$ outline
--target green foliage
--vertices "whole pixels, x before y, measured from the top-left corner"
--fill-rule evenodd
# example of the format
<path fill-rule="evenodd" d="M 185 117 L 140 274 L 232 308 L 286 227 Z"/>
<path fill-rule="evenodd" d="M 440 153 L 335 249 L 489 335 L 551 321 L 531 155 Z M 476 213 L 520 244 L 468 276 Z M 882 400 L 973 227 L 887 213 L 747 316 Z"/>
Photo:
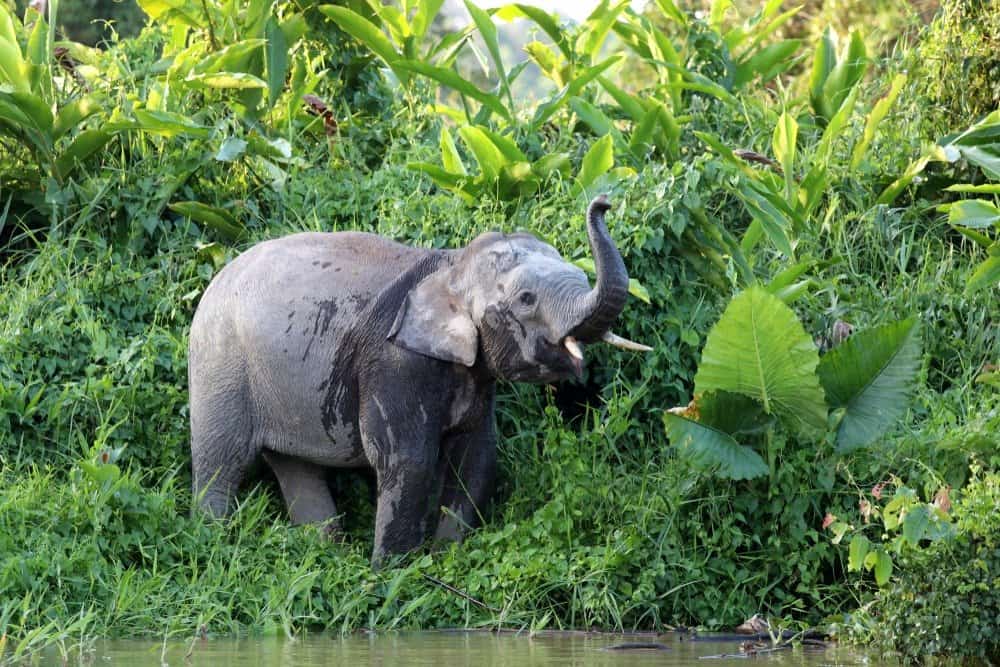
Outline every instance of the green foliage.
<path fill-rule="evenodd" d="M 805 441 L 831 424 L 838 452 L 848 452 L 881 437 L 905 412 L 912 382 L 919 367 L 921 349 L 917 321 L 913 319 L 864 331 L 829 352 L 821 361 L 813 342 L 806 334 L 795 314 L 781 299 L 762 287 L 754 286 L 736 296 L 709 333 L 695 379 L 695 399 L 688 408 L 668 411 L 664 418 L 671 442 L 690 456 L 696 464 L 726 478 L 745 479 L 775 473 L 776 450 L 771 416 L 790 426 L 792 433 Z M 745 437 L 764 432 L 763 446 L 768 464 L 749 446 L 741 445 L 733 436 Z"/>
<path fill-rule="evenodd" d="M 972 0 L 943 0 L 941 9 L 919 44 L 914 59 L 922 80 L 927 82 L 926 94 L 928 101 L 941 109 L 932 113 L 946 115 L 950 126 L 963 126 L 1000 107 L 1000 9 L 995 3 Z"/>
<path fill-rule="evenodd" d="M 857 567 L 895 587 L 913 554 L 938 547 L 928 498 L 947 480 L 958 497 L 971 463 L 997 467 L 995 370 L 1000 344 L 991 290 L 962 292 L 992 227 L 995 124 L 991 120 L 945 139 L 918 169 L 905 164 L 923 142 L 919 72 L 904 79 L 878 68 L 856 79 L 857 58 L 843 56 L 824 73 L 818 120 L 810 102 L 812 40 L 781 38 L 796 13 L 773 0 L 744 21 L 725 1 L 699 19 L 662 0 L 639 16 L 625 3 L 601 3 L 581 26 L 563 25 L 543 11 L 522 4 L 474 13 L 474 26 L 444 35 L 430 25 L 437 3 L 315 5 L 247 0 L 221 3 L 145 3 L 154 18 L 141 35 L 94 52 L 70 45 L 80 74 L 100 105 L 89 117 L 77 77 L 51 64 L 54 151 L 40 162 L 24 129 L 5 123 L 0 154 L 0 525 L 0 628 L 19 657 L 66 634 L 190 636 L 203 624 L 210 632 L 282 632 L 458 626 L 659 629 L 665 624 L 729 627 L 757 611 L 811 625 L 851 610 L 871 592 Z M 500 492 L 483 525 L 460 544 L 412 555 L 377 573 L 367 566 L 374 512 L 371 480 L 342 470 L 331 478 L 351 541 L 332 546 L 315 529 L 290 527 L 274 484 L 264 470 L 231 522 L 215 524 L 190 515 L 185 335 L 198 298 L 216 270 L 253 242 L 296 231 L 355 229 L 422 246 L 458 247 L 488 229 L 533 231 L 585 270 L 591 265 L 582 213 L 587 197 L 610 190 L 609 224 L 633 280 L 631 299 L 615 331 L 655 347 L 643 358 L 591 345 L 586 382 L 553 388 L 502 385 L 499 392 Z M 823 515 L 854 516 L 860 489 L 891 476 L 914 481 L 878 522 L 834 520 L 843 541 L 823 539 Z M 541 33 L 517 63 L 492 19 L 527 18 Z M 113 137 L 66 173 L 56 162 L 62 149 L 91 129 Z M 534 106 L 518 99 L 514 83 L 534 65 L 558 87 Z M 493 82 L 468 77 L 455 62 L 475 34 Z M 818 357 L 832 323 L 853 322 L 857 334 Z M 12 18 L 13 43 L 24 61 L 33 35 Z M 954 229 L 936 212 L 958 192 L 971 196 L 950 210 Z M 914 418 L 889 431 L 897 419 L 912 386 Z M 467 592 L 486 607 L 456 596 L 423 574 Z M 662 412 L 695 394 L 683 415 Z"/>
<path fill-rule="evenodd" d="M 880 591 L 870 612 L 877 621 L 870 638 L 876 648 L 899 655 L 908 662 L 924 661 L 929 655 L 979 663 L 991 663 L 1000 659 L 999 626 L 1000 610 L 996 582 L 1000 566 L 1000 523 L 997 519 L 996 507 L 1000 500 L 1000 476 L 991 472 L 978 474 L 963 491 L 955 506 L 948 526 L 953 528 L 922 548 L 908 550 L 900 562 L 892 582 Z M 942 509 L 931 504 L 915 506 L 904 518 L 903 532 L 907 533 L 907 525 L 931 525 L 924 516 L 937 518 Z"/>
<path fill-rule="evenodd" d="M 915 317 L 910 319 L 857 333 L 823 357 L 817 369 L 828 405 L 836 412 L 836 446 L 838 451 L 845 452 L 867 444 L 890 428 L 905 412 L 921 360 L 920 327 Z"/>
<path fill-rule="evenodd" d="M 5 5 L 0 5 L 0 137 L 13 141 L 16 146 L 30 155 L 33 169 L 37 172 L 21 176 L 28 187 L 39 188 L 44 184 L 50 191 L 50 198 L 56 197 L 59 186 L 80 164 L 102 148 L 112 136 L 101 124 L 105 113 L 102 96 L 91 91 L 74 64 L 64 65 L 68 72 L 57 71 L 53 27 L 58 9 L 58 1 L 48 5 L 48 21 L 32 9 L 27 12 L 28 22 L 23 24 Z"/>

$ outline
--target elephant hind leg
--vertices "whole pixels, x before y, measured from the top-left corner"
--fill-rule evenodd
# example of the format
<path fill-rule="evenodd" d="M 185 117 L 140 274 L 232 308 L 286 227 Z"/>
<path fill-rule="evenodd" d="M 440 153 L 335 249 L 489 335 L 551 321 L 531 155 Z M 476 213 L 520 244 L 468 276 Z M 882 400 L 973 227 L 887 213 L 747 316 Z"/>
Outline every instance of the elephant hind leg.
<path fill-rule="evenodd" d="M 276 475 L 291 518 L 294 524 L 324 523 L 327 531 L 333 534 L 340 532 L 340 525 L 335 505 L 326 482 L 326 468 L 301 459 L 265 449 L 262 456 Z"/>
<path fill-rule="evenodd" d="M 195 363 L 192 367 L 190 386 L 191 445 L 194 500 L 202 510 L 217 518 L 227 517 L 233 508 L 236 493 L 250 467 L 259 455 L 259 447 L 253 443 L 253 424 L 245 389 L 221 391 L 217 387 L 227 387 L 231 384 L 225 381 L 228 376 L 214 368 L 203 368 Z"/>
<path fill-rule="evenodd" d="M 193 450 L 193 491 L 195 500 L 200 508 L 215 518 L 226 518 L 233 508 L 236 493 L 255 457 L 251 449 L 246 443 L 240 442 L 231 447 L 220 448 L 227 453 L 220 456 L 219 447 L 201 448 Z M 212 445 L 221 445 L 220 441 L 216 440 Z"/>

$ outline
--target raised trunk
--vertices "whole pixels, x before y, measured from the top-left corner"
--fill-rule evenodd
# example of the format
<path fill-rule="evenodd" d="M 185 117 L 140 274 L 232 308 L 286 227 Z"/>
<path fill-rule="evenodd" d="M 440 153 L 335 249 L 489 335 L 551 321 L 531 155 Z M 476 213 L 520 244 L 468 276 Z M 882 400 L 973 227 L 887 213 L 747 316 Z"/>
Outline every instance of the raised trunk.
<path fill-rule="evenodd" d="M 569 334 L 584 343 L 600 340 L 621 313 L 627 300 L 629 278 L 620 254 L 612 241 L 604 220 L 605 214 L 611 207 L 605 195 L 600 195 L 591 202 L 587 214 L 588 235 L 596 272 L 597 281 L 595 286 L 577 306 L 575 319 L 579 322 Z"/>

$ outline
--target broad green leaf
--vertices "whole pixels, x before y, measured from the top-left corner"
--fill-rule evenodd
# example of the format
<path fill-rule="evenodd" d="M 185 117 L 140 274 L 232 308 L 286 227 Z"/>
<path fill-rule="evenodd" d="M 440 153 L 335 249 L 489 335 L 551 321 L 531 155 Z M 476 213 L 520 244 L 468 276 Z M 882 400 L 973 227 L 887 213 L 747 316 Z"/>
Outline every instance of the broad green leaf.
<path fill-rule="evenodd" d="M 558 110 L 592 81 L 610 67 L 621 59 L 620 54 L 608 58 L 601 62 L 578 73 L 577 77 L 553 96 L 537 106 L 535 115 L 531 123 L 531 128 L 536 128 L 542 125 Z"/>
<path fill-rule="evenodd" d="M 244 154 L 248 145 L 246 141 L 237 137 L 227 137 L 223 142 L 215 156 L 215 160 L 225 162 L 231 162 L 237 159 Z"/>
<path fill-rule="evenodd" d="M 26 74 L 25 63 L 14 27 L 13 18 L 4 4 L 0 9 L 0 84 L 8 84 L 16 90 L 26 92 L 30 89 L 30 84 Z"/>
<path fill-rule="evenodd" d="M 629 142 L 629 148 L 633 155 L 638 160 L 643 159 L 653 138 L 654 131 L 660 127 L 660 111 L 659 107 L 652 107 L 640 121 L 636 124 Z"/>
<path fill-rule="evenodd" d="M 962 235 L 974 242 L 977 245 L 985 249 L 989 248 L 993 244 L 993 240 L 989 235 L 967 227 L 958 226 L 953 228 Z"/>
<path fill-rule="evenodd" d="M 58 139 L 81 123 L 85 119 L 103 110 L 97 96 L 89 95 L 76 99 L 60 108 L 53 122 L 52 133 L 54 139 Z"/>
<path fill-rule="evenodd" d="M 214 72 L 200 75 L 190 75 L 183 80 L 186 85 L 196 88 L 225 89 L 245 90 L 252 89 L 267 89 L 267 83 L 260 78 L 251 74 L 243 72 Z"/>
<path fill-rule="evenodd" d="M 601 176 L 610 170 L 614 166 L 613 140 L 610 134 L 602 137 L 594 143 L 584 156 L 577 179 L 578 184 L 584 189 L 588 188 Z"/>
<path fill-rule="evenodd" d="M 175 19 L 179 22 L 190 27 L 199 28 L 201 24 L 198 17 L 190 4 L 184 0 L 137 0 L 137 3 L 153 22 L 168 17 Z"/>
<path fill-rule="evenodd" d="M 540 8 L 529 5 L 515 3 L 500 8 L 495 15 L 507 21 L 522 16 L 530 19 L 535 23 L 551 38 L 553 42 L 567 59 L 572 59 L 574 55 L 569 43 L 566 32 L 560 28 L 556 18 Z"/>
<path fill-rule="evenodd" d="M 11 93 L 0 93 L 0 99 L 8 100 L 26 115 L 33 129 L 48 136 L 51 133 L 54 121 L 49 105 L 38 95 L 18 91 Z"/>
<path fill-rule="evenodd" d="M 685 13 L 679 10 L 673 0 L 656 0 L 656 4 L 664 14 L 667 17 L 678 23 L 679 25 L 684 26 L 687 24 L 687 17 Z"/>
<path fill-rule="evenodd" d="M 968 281 L 965 290 L 966 295 L 970 295 L 982 289 L 994 286 L 1000 283 L 1000 255 L 993 254 L 980 264 L 979 264 Z M 1000 246 L 995 243 L 991 247 L 1000 251 Z"/>
<path fill-rule="evenodd" d="M 524 50 L 527 54 L 530 60 L 535 63 L 545 76 L 552 80 L 558 86 L 564 86 L 567 82 L 563 80 L 562 73 L 562 67 L 564 62 L 559 59 L 554 51 L 547 45 L 541 42 L 533 41 L 524 46 Z"/>
<path fill-rule="evenodd" d="M 641 301 L 647 304 L 651 304 L 649 293 L 645 286 L 635 278 L 630 278 L 628 288 L 629 293 L 637 298 Z"/>
<path fill-rule="evenodd" d="M 945 188 L 946 191 L 981 194 L 1000 194 L 1000 183 L 990 183 L 988 184 L 975 185 L 969 184 L 957 184 Z"/>
<path fill-rule="evenodd" d="M 648 109 L 639 99 L 638 97 L 630 94 L 615 85 L 605 77 L 598 77 L 598 80 L 602 86 L 615 100 L 619 106 L 634 122 L 639 123 L 646 116 Z"/>
<path fill-rule="evenodd" d="M 136 109 L 133 113 L 136 120 L 135 124 L 125 123 L 125 127 L 119 128 L 110 123 L 108 125 L 114 129 L 140 129 L 145 131 L 170 137 L 185 134 L 202 138 L 206 138 L 210 135 L 211 129 L 191 121 L 188 117 L 181 114 L 171 112 Z"/>
<path fill-rule="evenodd" d="M 962 147 L 960 151 L 963 157 L 980 168 L 989 179 L 996 180 L 1000 180 L 1000 143 L 992 145 Z"/>
<path fill-rule="evenodd" d="M 788 221 L 785 215 L 769 201 L 754 190 L 745 184 L 741 184 L 740 190 L 741 200 L 753 217 L 761 226 L 763 230 L 779 250 L 787 256 L 792 257 L 794 253 L 785 230 L 788 226 Z"/>
<path fill-rule="evenodd" d="M 271 15 L 265 25 L 265 34 L 267 42 L 265 49 L 268 95 L 268 107 L 273 107 L 284 87 L 286 77 L 288 73 L 288 44 L 283 31 L 275 18 Z"/>
<path fill-rule="evenodd" d="M 428 29 L 432 24 L 440 10 L 444 0 L 418 0 L 417 9 L 411 23 L 411 28 L 414 35 L 419 39 L 423 38 Z"/>
<path fill-rule="evenodd" d="M 862 138 L 855 147 L 852 154 L 851 169 L 857 169 L 874 137 L 877 127 L 885 117 L 899 95 L 907 80 L 907 76 L 904 72 L 895 76 L 891 84 L 889 92 L 875 104 L 868 116 Z"/>
<path fill-rule="evenodd" d="M 608 0 L 602 0 L 599 4 L 585 21 L 575 43 L 577 52 L 587 56 L 592 62 L 597 56 L 608 33 L 620 14 L 629 4 L 629 0 L 620 0 L 617 4 L 610 6 Z"/>
<path fill-rule="evenodd" d="M 190 75 L 206 74 L 216 72 L 245 71 L 245 66 L 251 55 L 265 45 L 266 41 L 262 39 L 247 39 L 229 45 L 204 57 L 190 68 Z"/>
<path fill-rule="evenodd" d="M 54 164 L 56 174 L 60 180 L 64 179 L 86 159 L 105 146 L 112 136 L 110 133 L 100 130 L 86 130 L 77 134 L 66 148 L 57 157 Z"/>
<path fill-rule="evenodd" d="M 17 44 L 18 40 L 17 33 L 14 26 L 14 19 L 7 5 L 0 5 L 0 42 L 6 41 L 12 44 Z"/>
<path fill-rule="evenodd" d="M 444 168 L 447 172 L 464 176 L 468 174 L 455 145 L 452 137 L 447 127 L 442 127 L 439 142 L 442 155 L 442 160 Z"/>
<path fill-rule="evenodd" d="M 713 391 L 697 396 L 695 403 L 697 410 L 697 422 L 726 433 L 734 437 L 745 435 L 753 436 L 763 432 L 774 423 L 774 417 L 765 413 L 761 404 L 752 398 L 739 394 L 723 391 Z"/>
<path fill-rule="evenodd" d="M 472 126 L 466 126 L 459 129 L 459 135 L 472 153 L 478 164 L 483 177 L 489 182 L 497 179 L 502 168 L 510 162 L 488 136 L 480 128 Z"/>
<path fill-rule="evenodd" d="M 829 121 L 832 117 L 833 113 L 823 95 L 823 89 L 829 75 L 836 63 L 836 34 L 832 27 L 827 27 L 815 51 L 812 69 L 809 82 L 810 92 L 810 99 L 814 114 L 825 121 Z"/>
<path fill-rule="evenodd" d="M 238 241 L 244 239 L 246 235 L 246 229 L 227 211 L 217 207 L 211 206 L 195 201 L 183 201 L 167 205 L 172 211 L 203 224 L 221 234 L 230 241 Z"/>
<path fill-rule="evenodd" d="M 663 416 L 666 432 L 671 442 L 683 456 L 687 457 L 693 464 L 701 468 L 712 470 L 719 476 L 735 480 L 756 478 L 768 474 L 768 467 L 759 454 L 752 449 L 740 444 L 728 434 L 700 423 L 666 411 Z"/>
<path fill-rule="evenodd" d="M 853 112 L 859 92 L 859 87 L 855 86 L 851 91 L 840 107 L 831 119 L 824 118 L 824 122 L 828 121 L 814 155 L 813 164 L 817 166 L 821 166 L 824 170 L 831 157 L 834 142 L 841 136 Z"/>
<path fill-rule="evenodd" d="M 417 60 L 402 60 L 395 63 L 397 68 L 417 73 L 432 79 L 453 89 L 466 96 L 476 100 L 508 121 L 512 120 L 510 113 L 497 96 L 483 91 L 462 77 L 453 70 L 428 64 Z"/>
<path fill-rule="evenodd" d="M 844 409 L 843 416 L 837 429 L 836 442 L 837 452 L 848 452 L 868 444 L 886 432 L 907 409 L 921 358 L 920 326 L 918 319 L 910 318 L 902 321 L 858 332 L 826 354 L 820 362 L 818 372 L 830 409 Z"/>
<path fill-rule="evenodd" d="M 902 522 L 902 534 L 904 539 L 913 547 L 918 547 L 920 542 L 925 536 L 930 523 L 930 517 L 927 505 L 923 504 L 918 504 L 908 510 Z"/>
<path fill-rule="evenodd" d="M 419 171 L 429 176 L 439 187 L 453 192 L 460 196 L 466 204 L 471 205 L 475 202 L 475 196 L 477 189 L 471 186 L 467 176 L 451 173 L 437 165 L 426 163 L 417 162 L 407 164 L 407 168 L 415 171 Z"/>
<path fill-rule="evenodd" d="M 870 542 L 868 538 L 861 534 L 857 534 L 852 539 L 850 543 L 849 550 L 848 571 L 853 572 L 861 571 L 865 559 L 869 552 L 870 546 Z"/>
<path fill-rule="evenodd" d="M 893 563 L 891 556 L 885 550 L 878 550 L 874 567 L 876 583 L 880 586 L 884 586 L 888 583 L 892 573 Z"/>
<path fill-rule="evenodd" d="M 953 225 L 957 225 L 977 229 L 986 229 L 1000 224 L 1000 208 L 988 201 L 976 199 L 959 201 L 949 205 L 948 211 L 949 215 L 948 222 Z"/>
<path fill-rule="evenodd" d="M 875 202 L 880 205 L 890 205 L 909 184 L 925 169 L 927 164 L 932 160 L 932 155 L 928 153 L 923 155 L 911 163 L 900 177 L 883 190 Z"/>
<path fill-rule="evenodd" d="M 778 119 L 772 138 L 772 147 L 775 157 L 781 165 L 786 184 L 785 196 L 789 201 L 793 195 L 795 180 L 794 173 L 796 153 L 798 127 L 797 120 L 785 110 Z"/>
<path fill-rule="evenodd" d="M 493 131 L 486 127 L 479 128 L 488 136 L 493 143 L 501 152 L 508 161 L 513 162 L 527 162 L 528 158 L 525 155 L 518 147 L 515 142 L 508 137 Z"/>
<path fill-rule="evenodd" d="M 338 25 L 344 31 L 359 41 L 392 68 L 400 56 L 393 45 L 380 29 L 364 17 L 348 8 L 332 5 L 320 5 L 319 10 Z"/>
<path fill-rule="evenodd" d="M 610 118 L 594 105 L 580 97 L 575 97 L 569 100 L 569 106 L 580 119 L 585 124 L 589 127 L 594 134 L 601 136 L 613 132 L 614 126 Z"/>
<path fill-rule="evenodd" d="M 498 35 L 495 24 L 489 14 L 469 0 L 465 0 L 464 4 L 477 27 L 485 43 L 493 61 L 494 67 L 499 77 L 501 89 L 511 104 L 513 104 L 506 70 L 504 66 L 500 49 Z"/>
<path fill-rule="evenodd" d="M 801 40 L 791 39 L 769 45 L 759 50 L 747 59 L 737 65 L 733 80 L 733 86 L 738 88 L 760 76 L 762 81 L 766 83 L 782 72 L 794 66 L 800 59 L 795 57 L 801 45 Z"/>
<path fill-rule="evenodd" d="M 792 310 L 779 299 L 757 285 L 737 295 L 729 304 L 718 323 L 710 330 L 695 379 L 695 394 L 702 394 L 716 389 L 736 393 L 759 400 L 767 414 L 774 414 L 787 423 L 817 430 L 825 428 L 827 419 L 826 404 L 816 371 L 819 360 L 816 348 Z"/>
<path fill-rule="evenodd" d="M 562 173 L 564 175 L 568 174 L 571 168 L 570 160 L 568 155 L 564 153 L 552 153 L 542 157 L 532 165 L 532 169 L 535 174 L 541 178 L 545 178 L 556 172 Z"/>

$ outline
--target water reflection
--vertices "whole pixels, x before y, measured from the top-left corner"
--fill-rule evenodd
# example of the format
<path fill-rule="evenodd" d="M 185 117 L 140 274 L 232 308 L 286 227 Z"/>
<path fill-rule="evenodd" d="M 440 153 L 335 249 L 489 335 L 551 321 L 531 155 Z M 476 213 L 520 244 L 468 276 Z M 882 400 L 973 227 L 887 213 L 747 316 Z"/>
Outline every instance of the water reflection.
<path fill-rule="evenodd" d="M 282 665 L 304 667 L 339 665 L 376 667 L 402 665 L 445 667 L 619 667 L 627 665 L 655 665 L 664 667 L 697 664 L 709 667 L 747 664 L 746 657 L 740 655 L 740 642 L 703 642 L 681 641 L 675 636 L 589 634 L 585 633 L 546 633 L 534 636 L 480 632 L 403 632 L 374 635 L 357 635 L 341 638 L 313 634 L 295 640 L 262 638 L 240 639 L 214 639 L 161 643 L 131 640 L 98 642 L 92 655 L 97 664 L 125 665 L 154 665 L 162 661 L 171 666 L 240 667 Z M 754 663 L 764 662 L 771 667 L 797 666 L 880 665 L 857 652 L 834 646 L 829 648 L 797 647 L 756 656 Z M 641 642 L 656 642 L 667 646 L 670 650 L 608 650 L 609 646 Z M 721 654 L 732 654 L 725 658 L 710 658 Z"/>

